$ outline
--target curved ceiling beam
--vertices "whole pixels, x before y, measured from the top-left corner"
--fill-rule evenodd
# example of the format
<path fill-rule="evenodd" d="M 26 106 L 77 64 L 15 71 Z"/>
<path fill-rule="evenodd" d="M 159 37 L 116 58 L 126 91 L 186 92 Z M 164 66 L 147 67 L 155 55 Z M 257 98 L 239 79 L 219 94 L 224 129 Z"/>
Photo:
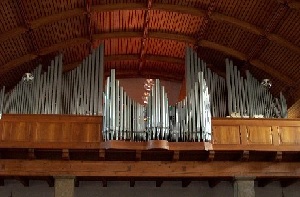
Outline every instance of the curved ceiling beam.
<path fill-rule="evenodd" d="M 262 36 L 263 35 L 270 40 L 300 55 L 300 47 L 299 47 L 288 41 L 278 35 L 272 34 L 268 34 L 258 27 L 254 25 L 236 18 L 232 17 L 216 12 L 212 12 L 211 19 L 222 22 L 225 22 L 250 32 L 254 34 Z M 77 9 L 70 10 L 60 13 L 41 18 L 30 22 L 30 28 L 34 29 L 38 28 L 44 25 L 84 14 L 85 10 L 82 8 L 75 8 Z M 194 16 L 203 17 L 206 12 L 200 9 L 192 7 L 168 4 L 155 3 L 151 6 L 153 10 L 162 10 L 170 12 L 176 12 L 184 14 L 189 14 Z M 91 12 L 105 12 L 119 10 L 146 10 L 147 8 L 144 3 L 115 3 L 117 4 L 95 5 L 91 7 Z M 0 35 L 0 43 L 8 39 L 21 34 L 27 31 L 27 29 L 23 27 L 18 27 Z M 299 6 L 300 3 L 294 2 L 290 2 L 289 6 L 295 7 Z"/>
<path fill-rule="evenodd" d="M 143 71 L 139 73 L 137 69 L 137 71 L 130 71 L 122 70 L 118 70 L 116 73 L 116 77 L 119 78 L 155 78 L 153 79 L 158 78 L 169 81 L 178 81 L 182 82 L 183 78 L 183 75 L 180 76 L 176 75 L 176 73 L 173 74 L 168 72 L 163 72 Z M 104 74 L 105 76 L 109 76 L 110 75 L 110 71 L 106 71 Z"/>
<path fill-rule="evenodd" d="M 277 0 L 277 2 L 282 4 L 286 4 L 292 9 L 300 10 L 300 2 L 296 0 Z"/>
<path fill-rule="evenodd" d="M 157 62 L 163 62 L 177 64 L 182 64 L 182 66 L 185 62 L 185 60 L 181 58 L 171 57 L 167 56 L 153 55 L 145 55 L 145 59 L 146 61 Z M 124 54 L 120 55 L 115 55 L 105 56 L 104 62 L 113 62 L 131 60 L 139 60 L 139 54 Z M 82 63 L 81 61 L 77 61 L 69 64 L 63 65 L 63 69 L 64 71 L 68 71 L 73 69 L 77 67 L 78 65 Z"/>
<path fill-rule="evenodd" d="M 260 36 L 266 36 L 266 38 L 300 55 L 300 47 L 299 47 L 288 41 L 278 35 L 274 34 L 268 34 L 262 29 L 252 24 L 238 19 L 234 17 L 229 16 L 216 12 L 212 12 L 211 19 L 221 22 L 225 22 L 240 28 L 244 30 Z M 174 5 L 170 4 L 155 3 L 151 6 L 153 10 L 161 10 L 171 12 L 176 12 L 201 17 L 205 16 L 206 11 L 197 8 L 185 6 Z M 145 4 L 139 3 L 120 3 L 118 4 L 99 5 L 93 6 L 92 10 L 96 12 L 101 12 L 119 10 L 145 10 L 146 8 Z"/>
<path fill-rule="evenodd" d="M 271 76 L 287 84 L 288 85 L 293 86 L 295 82 L 291 79 L 270 66 L 264 63 L 257 59 L 253 59 L 255 60 L 250 60 L 250 64 L 263 71 L 267 73 Z M 244 61 L 247 60 L 247 55 L 228 47 L 212 42 L 206 40 L 202 40 L 200 43 L 200 46 L 208 48 L 219 51 L 232 56 L 236 58 Z"/>
<path fill-rule="evenodd" d="M 55 22 L 67 19 L 68 18 L 72 18 L 77 16 L 81 16 L 86 13 L 84 9 L 82 8 L 74 8 L 76 9 L 69 10 L 56 14 L 50 15 L 46 17 L 43 17 L 33 21 L 30 21 L 29 24 L 32 29 L 36 29 L 44 25 L 46 25 Z"/>
<path fill-rule="evenodd" d="M 27 31 L 28 30 L 24 27 L 18 27 L 16 28 L 15 28 L 11 30 L 5 32 L 1 34 L 0 35 L 0 43 L 1 43 L 9 39 L 19 36 Z"/>
<path fill-rule="evenodd" d="M 61 43 L 55 44 L 45 48 L 41 49 L 39 54 L 27 54 L 23 56 L 13 60 L 2 66 L 0 66 L 0 75 L 4 74 L 5 73 L 9 70 L 16 68 L 25 63 L 37 58 L 40 55 L 45 55 L 54 52 L 59 51 L 62 49 L 69 48 L 69 47 L 81 44 L 84 44 L 89 42 L 89 39 L 85 38 L 74 38 L 76 39 L 71 39 Z"/>
<path fill-rule="evenodd" d="M 63 49 L 82 44 L 85 44 L 89 42 L 89 39 L 84 37 L 78 37 L 80 38 L 75 38 L 67 40 L 63 42 L 57 43 L 45 48 L 39 50 L 39 54 L 37 55 L 45 55 L 53 52 L 60 51 Z"/>
<path fill-rule="evenodd" d="M 32 21 L 29 22 L 29 27 L 32 29 L 36 29 L 44 25 L 45 25 L 65 19 L 83 15 L 85 12 L 85 10 L 83 9 L 77 8 L 75 9 L 74 9 L 63 12 L 40 18 L 36 20 Z M 28 31 L 28 29 L 24 27 L 20 26 L 13 29 L 0 34 L 0 42 L 2 42 L 9 39 L 20 35 Z"/>
<path fill-rule="evenodd" d="M 206 40 L 202 40 L 199 44 L 200 46 L 212 49 L 229 55 L 237 58 L 241 60 L 247 60 L 247 55 L 228 47 Z M 289 85 L 294 85 L 293 80 L 279 72 L 270 66 L 264 63 L 259 60 L 252 60 L 252 65 L 259 69 L 264 71 L 272 76 Z M 83 37 L 81 38 L 77 38 L 68 40 L 59 44 L 55 44 L 40 50 L 40 55 L 45 55 L 49 53 L 61 50 L 62 48 L 66 48 L 71 46 L 90 42 L 89 39 Z M 196 44 L 196 40 L 193 38 L 188 36 L 175 34 L 174 33 L 150 32 L 149 33 L 149 37 L 151 38 L 166 39 L 180 41 L 193 44 Z M 22 61 L 18 60 L 18 61 L 14 60 L 1 67 L 8 67 L 8 65 L 11 67 L 16 67 L 32 59 L 27 58 L 21 59 Z M 105 38 L 107 39 L 114 38 L 114 36 L 120 37 L 120 35 L 124 35 L 124 32 L 115 32 L 110 35 L 106 33 Z M 126 32 L 131 38 L 131 35 L 137 35 L 137 32 Z M 100 38 L 101 35 L 94 34 L 92 39 Z M 1 68 L 0 73 L 1 75 L 3 72 Z M 142 35 L 142 32 L 139 32 L 139 35 Z M 28 54 L 29 56 L 33 54 Z"/>
<path fill-rule="evenodd" d="M 27 54 L 23 56 L 13 60 L 2 66 L 0 66 L 0 75 L 9 71 L 10 70 L 15 68 L 25 63 L 35 59 L 39 56 L 38 55 L 32 54 Z"/>

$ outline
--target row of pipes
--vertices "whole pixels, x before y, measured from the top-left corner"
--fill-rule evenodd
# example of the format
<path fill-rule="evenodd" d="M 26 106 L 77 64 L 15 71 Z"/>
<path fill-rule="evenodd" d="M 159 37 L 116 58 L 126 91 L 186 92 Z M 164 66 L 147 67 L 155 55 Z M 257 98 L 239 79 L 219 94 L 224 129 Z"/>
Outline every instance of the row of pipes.
<path fill-rule="evenodd" d="M 148 104 L 144 106 L 131 99 L 119 84 L 115 77 L 115 70 L 106 81 L 106 86 L 104 92 L 104 44 L 95 49 L 78 67 L 71 71 L 63 73 L 62 68 L 62 55 L 56 57 L 46 69 L 40 64 L 33 72 L 34 80 L 25 83 L 22 79 L 10 92 L 5 92 L 5 86 L 0 91 L 0 116 L 5 113 L 30 114 L 68 114 L 91 115 L 104 115 L 103 137 L 107 140 L 115 139 L 122 140 L 140 140 L 163 139 L 174 141 L 201 141 L 210 139 L 210 117 L 223 117 L 234 114 L 238 117 L 266 117 L 287 118 L 287 107 L 285 97 L 280 93 L 279 99 L 272 96 L 269 90 L 263 86 L 247 71 L 244 78 L 232 61 L 226 60 L 226 79 L 211 71 L 206 64 L 191 48 L 187 46 L 185 63 L 186 75 L 186 98 L 173 106 L 169 106 L 167 92 L 157 79 L 148 97 Z"/>
<path fill-rule="evenodd" d="M 75 69 L 69 72 L 63 73 L 62 55 L 57 56 L 54 60 L 51 61 L 51 65 L 47 67 L 46 71 L 43 71 L 43 66 L 39 65 L 36 69 L 33 70 L 31 79 L 24 78 L 11 90 L 5 94 L 5 88 L 4 86 L 0 92 L 0 114 L 69 114 L 92 115 L 102 115 L 102 99 L 104 66 L 103 62 L 104 56 L 104 48 L 103 44 L 96 49 Z"/>

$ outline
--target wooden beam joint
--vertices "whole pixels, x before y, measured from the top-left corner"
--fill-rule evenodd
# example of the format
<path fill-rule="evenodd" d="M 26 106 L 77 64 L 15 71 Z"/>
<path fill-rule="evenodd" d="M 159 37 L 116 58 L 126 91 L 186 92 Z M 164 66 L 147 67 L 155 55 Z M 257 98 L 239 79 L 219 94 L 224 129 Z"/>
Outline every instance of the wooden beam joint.
<path fill-rule="evenodd" d="M 281 162 L 283 157 L 283 155 L 282 151 L 277 151 L 275 157 L 274 161 L 275 160 L 277 162 Z"/>
<path fill-rule="evenodd" d="M 184 179 L 183 181 L 182 179 L 182 186 L 183 188 L 188 187 L 191 182 L 192 181 L 188 179 Z"/>
<path fill-rule="evenodd" d="M 48 177 L 47 176 L 46 181 L 49 187 L 54 187 L 54 179 L 51 175 L 50 177 Z"/>
<path fill-rule="evenodd" d="M 215 156 L 215 151 L 211 150 L 208 151 L 208 156 L 207 161 L 213 162 L 212 161 L 214 160 Z"/>
<path fill-rule="evenodd" d="M 175 162 L 179 160 L 180 158 L 180 151 L 175 151 L 173 152 L 173 156 L 172 160 Z"/>
<path fill-rule="evenodd" d="M 271 183 L 272 181 L 273 183 L 273 179 L 260 179 L 258 180 L 257 181 L 257 186 L 260 187 L 264 187 Z"/>
<path fill-rule="evenodd" d="M 62 159 L 65 160 L 70 160 L 69 149 L 62 149 Z"/>
<path fill-rule="evenodd" d="M 241 161 L 245 161 L 243 162 L 249 161 L 250 154 L 249 151 L 246 150 L 242 152 Z"/>
<path fill-rule="evenodd" d="M 208 182 L 209 187 L 212 188 L 216 187 L 221 181 L 220 179 L 209 179 Z"/>
<path fill-rule="evenodd" d="M 99 149 L 99 160 L 101 161 L 105 161 L 105 149 Z"/>
<path fill-rule="evenodd" d="M 137 161 L 141 161 L 142 153 L 142 151 L 140 150 L 136 150 L 136 154 L 135 159 Z"/>
<path fill-rule="evenodd" d="M 102 180 L 102 187 L 107 187 L 107 181 L 104 177 Z"/>
<path fill-rule="evenodd" d="M 36 158 L 34 149 L 33 148 L 29 148 L 31 149 L 28 149 L 28 159 L 32 159 L 31 160 Z"/>
<path fill-rule="evenodd" d="M 130 187 L 134 187 L 135 185 L 135 180 L 131 179 L 130 182 Z"/>
<path fill-rule="evenodd" d="M 162 180 L 157 180 L 156 183 L 156 187 L 162 187 L 160 186 L 164 183 L 163 182 Z"/>

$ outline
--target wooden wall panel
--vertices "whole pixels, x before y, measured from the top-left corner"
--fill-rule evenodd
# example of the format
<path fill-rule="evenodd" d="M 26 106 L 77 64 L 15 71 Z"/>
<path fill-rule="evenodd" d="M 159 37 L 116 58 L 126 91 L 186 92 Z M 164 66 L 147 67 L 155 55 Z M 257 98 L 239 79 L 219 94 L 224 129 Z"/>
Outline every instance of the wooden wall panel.
<path fill-rule="evenodd" d="M 27 122 L 20 122 L 16 123 L 12 122 L 6 122 L 3 124 L 2 139 L 4 141 L 29 141 L 30 135 L 31 137 L 30 130 L 30 126 L 31 124 Z"/>
<path fill-rule="evenodd" d="M 248 138 L 249 145 L 250 144 L 272 144 L 272 131 L 271 127 L 257 126 L 247 126 Z"/>
<path fill-rule="evenodd" d="M 283 144 L 300 144 L 300 127 L 279 127 L 279 133 L 282 145 Z"/>
<path fill-rule="evenodd" d="M 99 125 L 90 123 L 86 124 L 82 124 L 73 123 L 72 126 L 72 142 L 96 142 L 100 141 L 100 133 L 101 131 Z"/>
<path fill-rule="evenodd" d="M 86 142 L 90 142 L 95 143 L 100 142 L 101 137 L 102 121 L 102 117 L 88 116 L 80 116 L 58 115 L 4 115 L 0 122 L 0 141 L 8 143 L 19 142 L 27 142 L 23 145 L 27 147 L 26 143 L 33 143 L 33 147 L 38 147 L 42 142 L 42 147 L 52 147 L 51 143 L 61 143 L 61 145 L 64 143 L 69 144 L 75 142 L 78 147 L 86 147 Z"/>
<path fill-rule="evenodd" d="M 213 126 L 213 143 L 216 144 L 240 144 L 240 137 L 239 126 Z"/>
<path fill-rule="evenodd" d="M 41 123 L 37 123 L 35 134 L 37 135 L 33 138 L 36 139 L 33 141 L 44 142 L 62 142 L 63 131 L 62 130 L 62 124 L 60 123 L 51 123 L 43 122 Z"/>

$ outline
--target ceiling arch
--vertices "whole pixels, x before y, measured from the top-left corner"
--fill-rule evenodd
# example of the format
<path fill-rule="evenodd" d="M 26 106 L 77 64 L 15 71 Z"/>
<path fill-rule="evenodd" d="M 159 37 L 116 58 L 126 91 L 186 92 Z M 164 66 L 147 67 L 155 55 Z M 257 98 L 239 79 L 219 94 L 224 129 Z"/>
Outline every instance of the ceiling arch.
<path fill-rule="evenodd" d="M 39 50 L 40 54 L 28 54 L 18 58 L 9 62 L 3 66 L 1 66 L 0 75 L 6 72 L 10 69 L 15 68 L 21 65 L 26 62 L 30 61 L 38 57 L 38 55 L 45 55 L 66 48 L 76 45 L 88 43 L 90 39 L 83 37 L 79 37 L 81 38 L 70 39 L 64 42 L 55 44 L 44 48 Z M 225 46 L 221 45 L 217 43 L 206 40 L 201 40 L 197 45 L 218 51 L 234 57 L 241 60 L 247 60 L 247 54 L 242 53 L 232 48 Z M 291 86 L 294 85 L 293 80 L 266 64 L 257 59 L 255 59 L 250 61 L 251 64 L 261 70 L 269 74 L 273 77 L 278 79 L 286 84 Z M 174 33 L 149 32 L 149 38 L 165 39 L 169 40 L 173 40 L 183 42 L 190 43 L 194 45 L 197 43 L 196 39 L 190 36 L 182 35 Z M 116 38 L 141 37 L 143 32 L 127 32 L 117 31 L 117 32 L 102 34 L 94 34 L 93 37 L 94 40 L 100 40 Z M 167 58 L 161 59 L 157 58 L 156 61 L 166 61 Z M 118 59 L 122 60 L 122 58 L 115 58 L 110 58 L 115 61 Z M 124 59 L 129 58 L 124 56 L 123 56 Z M 134 56 L 138 59 L 140 56 Z M 172 59 L 169 61 L 173 61 Z M 153 55 L 152 58 L 153 61 Z"/>
<path fill-rule="evenodd" d="M 260 36 L 265 36 L 269 40 L 276 43 L 281 46 L 287 48 L 292 51 L 300 55 L 300 47 L 290 42 L 279 35 L 265 32 L 264 30 L 254 25 L 234 17 L 228 16 L 221 13 L 216 12 L 212 12 L 211 19 L 216 21 L 223 22 L 233 25 L 244 30 Z M 56 14 L 55 14 L 32 21 L 28 22 L 31 29 L 36 29 L 44 25 L 52 23 L 69 18 L 86 14 L 85 8 L 77 8 Z M 161 10 L 171 12 L 177 12 L 183 14 L 188 14 L 200 17 L 204 17 L 207 11 L 196 8 L 185 6 L 159 3 L 155 3 L 151 6 L 153 10 Z M 115 3 L 117 4 L 95 5 L 91 7 L 91 12 L 105 12 L 117 10 L 146 10 L 147 8 L 145 4 L 141 3 Z M 25 33 L 28 29 L 21 26 L 6 32 L 0 34 L 0 42 L 1 42 L 19 35 Z M 292 2 L 293 7 L 297 7 L 298 3 Z"/>

